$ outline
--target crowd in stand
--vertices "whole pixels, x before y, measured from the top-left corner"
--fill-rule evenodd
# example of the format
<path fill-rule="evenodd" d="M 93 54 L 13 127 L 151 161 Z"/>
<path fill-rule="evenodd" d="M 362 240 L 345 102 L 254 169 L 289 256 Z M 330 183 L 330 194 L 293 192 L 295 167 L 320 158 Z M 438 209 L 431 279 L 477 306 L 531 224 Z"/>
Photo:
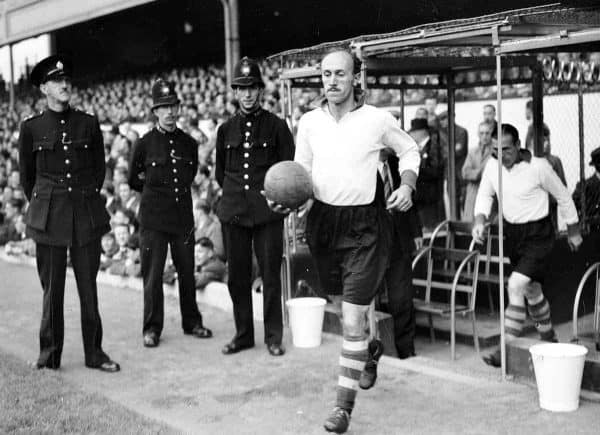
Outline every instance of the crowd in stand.
<path fill-rule="evenodd" d="M 103 192 L 111 219 L 112 231 L 102 238 L 102 269 L 111 274 L 123 276 L 140 276 L 140 262 L 137 214 L 140 196 L 127 185 L 130 151 L 141 135 L 154 125 L 155 120 L 151 110 L 151 84 L 158 76 L 174 82 L 181 101 L 181 107 L 178 126 L 198 141 L 200 166 L 193 188 L 196 248 L 197 280 L 198 288 L 213 280 L 223 280 L 225 274 L 223 241 L 219 222 L 215 215 L 215 207 L 220 195 L 220 190 L 214 179 L 214 151 L 217 126 L 237 111 L 238 106 L 232 90 L 227 87 L 224 68 L 210 67 L 181 68 L 153 75 L 140 76 L 74 89 L 72 106 L 94 114 L 98 117 L 103 134 L 107 169 Z M 17 88 L 14 110 L 10 110 L 6 90 L 0 88 L 0 245 L 5 245 L 5 253 L 15 255 L 35 255 L 35 246 L 25 235 L 24 212 L 28 204 L 20 184 L 18 166 L 18 134 L 20 121 L 45 109 L 41 95 L 22 80 Z M 264 108 L 276 113 L 280 112 L 279 82 L 277 77 L 278 63 L 262 64 L 265 83 Z M 419 128 L 427 130 L 443 153 L 446 149 L 447 135 L 438 127 L 445 114 L 436 114 L 436 109 L 424 107 L 416 116 L 430 119 Z M 296 90 L 293 117 L 297 119 L 308 110 L 311 101 L 317 96 L 316 91 Z M 369 101 L 383 106 L 398 104 L 399 93 L 388 90 L 372 90 Z M 464 137 L 463 149 L 457 150 L 457 169 L 460 203 L 464 204 L 462 194 L 468 181 L 460 173 L 469 148 Z M 443 184 L 446 155 L 440 155 L 440 161 L 434 162 L 438 195 L 444 195 Z M 423 90 L 406 93 L 406 103 L 426 102 Z M 176 278 L 173 267 L 168 266 L 164 276 L 165 282 L 173 282 Z M 435 209 L 433 218 L 438 221 L 449 212 Z M 483 98 L 479 88 L 474 88 L 470 97 Z M 418 128 L 412 128 L 415 137 L 423 142 L 418 133 Z M 519 94 L 524 90 L 515 86 L 514 93 Z M 434 201 L 440 205 L 439 196 Z M 421 126 L 417 121 L 413 127 Z"/>

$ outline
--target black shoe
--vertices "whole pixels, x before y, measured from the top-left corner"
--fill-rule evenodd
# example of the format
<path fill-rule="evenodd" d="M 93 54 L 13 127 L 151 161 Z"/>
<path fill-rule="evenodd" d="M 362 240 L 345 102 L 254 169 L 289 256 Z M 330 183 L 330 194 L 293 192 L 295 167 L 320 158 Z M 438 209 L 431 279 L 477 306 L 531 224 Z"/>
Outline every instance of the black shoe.
<path fill-rule="evenodd" d="M 158 335 L 154 332 L 149 332 L 144 334 L 143 339 L 143 343 L 145 347 L 157 347 L 159 343 L 159 339 Z"/>
<path fill-rule="evenodd" d="M 200 325 L 196 325 L 191 331 L 184 331 L 184 334 L 188 335 L 192 335 L 198 338 L 211 338 L 213 335 L 211 330 Z"/>
<path fill-rule="evenodd" d="M 335 407 L 331 413 L 324 423 L 324 427 L 327 432 L 332 432 L 340 434 L 345 433 L 348 429 L 350 421 L 350 413 L 346 409 L 339 407 Z"/>
<path fill-rule="evenodd" d="M 246 349 L 252 348 L 255 345 L 244 345 L 238 344 L 232 341 L 232 342 L 226 344 L 222 349 L 222 353 L 226 355 L 234 354 Z"/>
<path fill-rule="evenodd" d="M 378 362 L 382 355 L 383 355 L 384 349 L 383 343 L 379 339 L 374 339 L 369 344 L 369 358 L 366 363 L 365 367 L 361 373 L 359 381 L 359 387 L 362 389 L 369 389 L 374 386 L 377 378 L 377 368 Z"/>
<path fill-rule="evenodd" d="M 407 347 L 405 348 L 397 348 L 397 354 L 399 359 L 407 359 L 416 356 L 416 355 L 415 351 L 413 347 Z"/>
<path fill-rule="evenodd" d="M 500 349 L 497 349 L 497 350 L 488 355 L 482 357 L 483 361 L 488 365 L 498 368 L 501 367 L 501 353 Z"/>
<path fill-rule="evenodd" d="M 281 356 L 285 354 L 285 350 L 284 347 L 279 344 L 268 344 L 267 347 L 268 352 L 273 356 Z"/>
<path fill-rule="evenodd" d="M 55 366 L 44 364 L 38 362 L 28 361 L 27 366 L 31 368 L 36 370 L 47 369 L 54 370 L 58 370 L 60 366 L 59 365 Z"/>
<path fill-rule="evenodd" d="M 109 360 L 104 362 L 97 366 L 87 366 L 90 368 L 96 369 L 105 372 L 110 373 L 114 373 L 120 371 L 120 365 L 112 360 Z"/>

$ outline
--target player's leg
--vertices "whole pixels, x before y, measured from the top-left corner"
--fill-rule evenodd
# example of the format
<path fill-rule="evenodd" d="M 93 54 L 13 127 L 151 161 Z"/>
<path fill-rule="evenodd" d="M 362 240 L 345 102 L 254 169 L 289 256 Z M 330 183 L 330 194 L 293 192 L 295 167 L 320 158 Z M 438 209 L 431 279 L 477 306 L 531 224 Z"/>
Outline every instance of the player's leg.
<path fill-rule="evenodd" d="M 366 362 L 369 356 L 368 347 L 368 336 L 366 332 L 366 316 L 370 305 L 359 305 L 343 301 L 342 306 L 343 334 L 342 350 L 339 360 L 340 371 L 338 378 L 336 406 L 324 425 L 327 431 L 342 433 L 347 430 L 358 389 L 358 383 Z"/>
<path fill-rule="evenodd" d="M 525 292 L 525 296 L 527 300 L 528 306 L 527 308 L 530 316 L 534 322 L 536 328 L 539 333 L 542 340 L 554 342 L 557 341 L 555 332 L 551 321 L 550 312 L 550 306 L 548 301 L 543 294 L 541 284 L 536 281 L 531 281 Z"/>

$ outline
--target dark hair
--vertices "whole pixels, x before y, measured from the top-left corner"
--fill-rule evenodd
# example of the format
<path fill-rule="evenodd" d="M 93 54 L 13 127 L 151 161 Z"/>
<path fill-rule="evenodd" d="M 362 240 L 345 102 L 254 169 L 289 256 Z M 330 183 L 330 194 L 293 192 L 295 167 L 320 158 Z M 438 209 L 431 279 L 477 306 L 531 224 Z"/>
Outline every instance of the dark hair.
<path fill-rule="evenodd" d="M 486 104 L 482 107 L 485 109 L 487 107 L 489 107 L 493 109 L 495 113 L 496 111 L 496 109 L 494 105 L 490 104 Z"/>
<path fill-rule="evenodd" d="M 200 237 L 196 243 L 202 247 L 212 249 L 214 249 L 214 245 L 212 241 L 207 237 Z"/>
<path fill-rule="evenodd" d="M 549 137 L 550 135 L 550 130 L 548 126 L 544 123 L 542 127 L 543 138 L 544 137 Z"/>
<path fill-rule="evenodd" d="M 513 144 L 516 145 L 519 140 L 519 134 L 517 129 L 512 125 L 507 123 L 503 123 L 502 126 L 502 134 L 511 136 L 513 140 Z M 497 138 L 497 134 L 495 137 Z"/>
<path fill-rule="evenodd" d="M 208 165 L 201 165 L 199 168 L 199 172 L 206 177 L 210 177 L 210 169 Z"/>
<path fill-rule="evenodd" d="M 6 203 L 9 204 L 13 207 L 19 210 L 21 210 L 24 204 L 24 202 L 22 199 L 16 198 L 12 198 Z"/>
<path fill-rule="evenodd" d="M 353 74 L 357 74 L 361 72 L 362 62 L 355 54 L 347 45 L 340 45 L 328 48 L 322 55 L 320 61 L 321 63 L 324 58 L 330 54 L 334 53 L 341 52 L 348 54 L 351 58 L 353 63 Z"/>

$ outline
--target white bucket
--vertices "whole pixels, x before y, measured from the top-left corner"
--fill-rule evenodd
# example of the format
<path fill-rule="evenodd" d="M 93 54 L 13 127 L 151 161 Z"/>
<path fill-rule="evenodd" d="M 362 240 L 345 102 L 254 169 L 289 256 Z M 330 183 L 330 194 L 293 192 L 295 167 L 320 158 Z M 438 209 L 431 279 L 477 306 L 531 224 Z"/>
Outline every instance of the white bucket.
<path fill-rule="evenodd" d="M 301 297 L 297 298 L 289 299 L 286 303 L 288 310 L 293 343 L 295 347 L 303 348 L 318 347 L 321 343 L 322 331 L 326 299 L 315 297 Z"/>
<path fill-rule="evenodd" d="M 588 351 L 586 347 L 580 345 L 563 343 L 544 343 L 531 346 L 529 350 L 532 358 L 539 396 L 540 407 L 549 411 L 562 412 L 575 411 L 578 407 L 582 378 L 586 355 Z"/>

